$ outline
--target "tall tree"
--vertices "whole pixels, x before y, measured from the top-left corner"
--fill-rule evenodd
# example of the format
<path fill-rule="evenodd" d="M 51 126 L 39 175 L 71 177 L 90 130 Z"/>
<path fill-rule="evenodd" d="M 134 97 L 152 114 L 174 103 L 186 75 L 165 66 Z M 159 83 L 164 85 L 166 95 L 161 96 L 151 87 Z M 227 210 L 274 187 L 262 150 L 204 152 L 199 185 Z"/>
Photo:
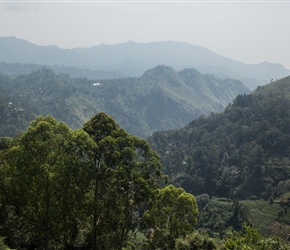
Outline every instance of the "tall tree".
<path fill-rule="evenodd" d="M 27 131 L 18 139 L 13 142 L 12 145 L 5 154 L 5 159 L 7 170 L 9 174 L 9 186 L 6 193 L 6 199 L 8 203 L 13 209 L 14 216 L 19 222 L 18 228 L 19 234 L 25 235 L 25 242 L 20 243 L 29 247 L 29 244 L 35 244 L 32 247 L 42 248 L 47 250 L 54 247 L 64 248 L 74 244 L 79 232 L 80 223 L 85 217 L 85 211 L 86 195 L 90 189 L 89 180 L 92 174 L 90 171 L 92 157 L 89 154 L 95 145 L 94 143 L 85 132 L 81 130 L 73 131 L 68 128 L 66 124 L 57 121 L 51 116 L 39 117 L 31 123 Z"/>
<path fill-rule="evenodd" d="M 194 231 L 194 227 L 197 221 L 198 207 L 194 196 L 186 192 L 181 188 L 177 188 L 172 185 L 170 185 L 158 190 L 157 189 L 154 199 L 152 200 L 150 209 L 146 211 L 143 217 L 143 228 L 147 230 L 147 234 L 149 249 L 175 249 L 175 242 L 177 238 L 186 236 Z"/>
<path fill-rule="evenodd" d="M 100 113 L 96 115 L 84 125 L 84 129 L 96 143 L 96 148 L 94 152 L 94 174 L 92 207 L 93 221 L 93 249 L 120 249 L 125 245 L 131 231 L 138 223 L 138 217 L 144 206 L 151 195 L 153 189 L 157 188 L 158 182 L 162 177 L 161 166 L 157 154 L 150 148 L 148 143 L 144 140 L 128 134 L 116 124 L 113 118 L 104 113 Z"/>

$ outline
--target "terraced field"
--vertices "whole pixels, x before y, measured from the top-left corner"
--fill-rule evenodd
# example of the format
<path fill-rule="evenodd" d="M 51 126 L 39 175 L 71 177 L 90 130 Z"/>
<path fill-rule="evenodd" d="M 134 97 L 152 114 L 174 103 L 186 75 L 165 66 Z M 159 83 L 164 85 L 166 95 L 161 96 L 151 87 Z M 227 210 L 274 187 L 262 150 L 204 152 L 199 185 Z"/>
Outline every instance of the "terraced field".
<path fill-rule="evenodd" d="M 282 202 L 285 201 L 285 197 L 275 200 L 272 204 L 268 201 L 260 200 L 251 200 L 241 201 L 242 206 L 243 206 L 247 209 L 249 221 L 262 235 L 267 236 L 273 236 L 275 235 L 280 237 L 285 240 L 290 233 L 290 208 L 288 203 Z"/>

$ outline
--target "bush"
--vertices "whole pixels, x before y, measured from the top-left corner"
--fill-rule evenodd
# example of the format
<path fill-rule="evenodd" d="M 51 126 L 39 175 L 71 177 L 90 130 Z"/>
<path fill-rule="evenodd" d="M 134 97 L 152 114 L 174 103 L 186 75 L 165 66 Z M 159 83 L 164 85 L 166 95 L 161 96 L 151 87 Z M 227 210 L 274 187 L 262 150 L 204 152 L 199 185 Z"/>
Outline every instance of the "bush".
<path fill-rule="evenodd" d="M 272 236 L 268 238 L 265 238 L 257 232 L 257 230 L 249 226 L 245 225 L 244 226 L 245 234 L 243 235 L 239 233 L 236 232 L 231 236 L 226 239 L 225 240 L 225 248 L 228 250 L 246 250 L 250 249 L 261 250 L 277 250 L 275 249 L 284 250 L 289 250 L 290 248 L 289 247 L 283 240 L 276 236 Z"/>
<path fill-rule="evenodd" d="M 212 250 L 219 249 L 212 239 L 206 236 L 203 236 L 197 233 L 192 233 L 194 234 L 187 235 L 186 237 L 177 239 L 176 244 L 176 250 Z"/>

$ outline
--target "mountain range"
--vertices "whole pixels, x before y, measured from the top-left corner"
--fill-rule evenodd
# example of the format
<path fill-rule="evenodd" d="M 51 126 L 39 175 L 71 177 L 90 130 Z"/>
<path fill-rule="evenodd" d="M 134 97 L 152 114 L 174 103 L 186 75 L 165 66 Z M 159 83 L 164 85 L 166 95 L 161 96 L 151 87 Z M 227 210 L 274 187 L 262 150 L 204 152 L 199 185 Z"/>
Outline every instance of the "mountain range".
<path fill-rule="evenodd" d="M 71 77 L 86 77 L 92 79 L 141 76 L 143 72 L 158 65 L 168 65 L 179 71 L 186 68 L 194 68 L 205 74 L 213 74 L 220 78 L 232 78 L 241 80 L 248 88 L 254 89 L 259 85 L 263 85 L 274 79 L 284 77 L 290 74 L 290 71 L 280 64 L 264 62 L 259 64 L 247 64 L 230 59 L 217 54 L 203 47 L 193 45 L 183 42 L 168 41 L 148 43 L 142 43 L 130 42 L 113 45 L 101 45 L 84 48 L 63 49 L 56 46 L 41 46 L 33 44 L 27 41 L 13 37 L 0 37 L 0 62 L 5 63 L 20 63 L 19 67 L 28 64 L 31 68 L 34 63 L 34 70 L 37 65 L 55 66 L 53 68 L 66 73 L 72 73 Z M 5 73 L 11 73 L 7 68 Z M 76 67 L 80 69 L 77 70 L 71 70 Z"/>
<path fill-rule="evenodd" d="M 196 196 L 200 213 L 197 228 L 204 231 L 212 237 L 223 237 L 234 228 L 241 228 L 242 223 L 246 221 L 257 227 L 266 235 L 278 235 L 285 239 L 290 229 L 289 203 L 290 199 L 290 76 L 277 80 L 290 72 L 279 64 L 264 63 L 256 65 L 247 65 L 217 55 L 203 48 L 183 43 L 165 42 L 146 44 L 130 43 L 115 45 L 103 45 L 90 48 L 79 48 L 66 51 L 55 46 L 37 46 L 25 41 L 14 38 L 0 38 L 0 137 L 6 136 L 14 137 L 26 129 L 29 123 L 39 115 L 53 115 L 57 120 L 65 122 L 73 129 L 82 127 L 85 122 L 99 112 L 104 112 L 113 117 L 120 126 L 130 133 L 142 137 L 146 137 L 151 146 L 160 156 L 164 173 L 170 177 L 170 182 Z M 6 147 L 9 140 L 0 138 L 0 149 Z M 196 63 L 197 67 L 185 67 Z M 241 80 L 235 80 L 227 76 L 232 76 Z"/>
<path fill-rule="evenodd" d="M 168 66 L 160 65 L 144 72 L 142 76 L 137 77 L 110 79 L 97 81 L 84 78 L 71 78 L 65 74 L 56 74 L 51 69 L 43 68 L 26 75 L 12 76 L 2 74 L 0 78 L 1 102 L 0 108 L 1 124 L 1 131 L 0 136 L 14 136 L 18 132 L 22 132 L 34 116 L 41 115 L 51 115 L 62 121 L 66 122 L 72 129 L 82 127 L 85 122 L 98 112 L 105 112 L 111 116 L 124 128 L 130 133 L 144 138 L 156 131 L 183 127 L 192 120 L 202 115 L 220 111 L 239 94 L 248 93 L 249 89 L 243 85 L 241 81 L 230 79 L 222 79 L 206 74 L 202 74 L 194 69 L 187 69 L 176 71 Z"/>

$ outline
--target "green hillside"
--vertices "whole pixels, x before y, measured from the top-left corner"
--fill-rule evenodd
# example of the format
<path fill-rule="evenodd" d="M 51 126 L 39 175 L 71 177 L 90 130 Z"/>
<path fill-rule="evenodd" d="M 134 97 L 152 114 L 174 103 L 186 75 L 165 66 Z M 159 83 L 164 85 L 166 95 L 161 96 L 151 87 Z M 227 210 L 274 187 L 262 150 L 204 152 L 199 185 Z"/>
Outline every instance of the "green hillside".
<path fill-rule="evenodd" d="M 172 183 L 195 195 L 199 204 L 199 217 L 198 230 L 216 238 L 223 238 L 233 230 L 241 230 L 244 221 L 255 227 L 265 237 L 276 236 L 286 239 L 290 231 L 290 215 L 289 211 L 290 189 L 290 162 L 289 158 L 290 148 L 290 76 L 258 88 L 250 94 L 238 95 L 231 104 L 227 106 L 223 112 L 200 116 L 181 129 L 155 132 L 148 140 L 151 146 L 160 154 L 164 172 L 170 176 Z"/>
<path fill-rule="evenodd" d="M 210 195 L 239 199 L 255 197 L 267 199 L 271 197 L 276 197 L 288 191 L 288 181 L 290 174 L 289 150 L 290 146 L 290 102 L 289 93 L 290 77 L 288 77 L 259 88 L 249 95 L 238 95 L 232 104 L 228 105 L 223 113 L 213 113 L 208 116 L 202 116 L 198 119 L 194 120 L 182 129 L 159 132 L 154 133 L 149 139 L 152 146 L 160 154 L 165 171 L 171 178 L 173 183 L 182 187 L 194 194 L 206 193 Z"/>
<path fill-rule="evenodd" d="M 280 96 L 287 99 L 290 99 L 290 87 L 289 80 L 290 76 L 283 78 L 278 81 L 276 81 L 273 83 L 262 86 L 258 86 L 255 91 L 253 91 L 252 95 L 257 95 L 276 96 Z"/>
<path fill-rule="evenodd" d="M 39 115 L 52 115 L 58 119 L 65 122 L 72 128 L 79 128 L 91 117 L 96 113 L 103 111 L 110 115 L 123 127 L 130 133 L 144 138 L 155 131 L 182 127 L 193 119 L 201 115 L 222 110 L 237 94 L 248 92 L 248 90 L 240 81 L 227 79 L 223 80 L 210 75 L 204 75 L 193 69 L 189 69 L 178 72 L 167 66 L 158 66 L 145 72 L 141 77 L 131 78 L 121 78 L 110 80 L 89 80 L 85 78 L 71 78 L 65 74 L 57 74 L 46 68 L 25 75 L 13 76 L 1 75 L 0 84 L 2 96 L 1 101 L 1 117 L 0 136 L 14 136 L 25 129 L 33 118 Z"/>
<path fill-rule="evenodd" d="M 37 118 L 24 133 L 14 139 L 0 138 L 0 151 L 0 248 L 4 243 L 16 249 L 91 249 L 98 245 L 100 249 L 153 249 L 157 246 L 165 249 L 209 249 L 216 249 L 214 241 L 220 246 L 230 244 L 229 236 L 234 231 L 241 231 L 244 220 L 256 228 L 268 239 L 253 235 L 258 242 L 271 241 L 273 245 L 280 244 L 281 240 L 276 241 L 272 236 L 286 238 L 290 229 L 289 201 L 290 197 L 290 162 L 289 158 L 290 140 L 290 97 L 289 92 L 290 76 L 257 89 L 251 94 L 240 94 L 219 113 L 214 113 L 213 105 L 219 110 L 235 92 L 245 90 L 241 82 L 233 80 L 222 80 L 209 75 L 204 75 L 192 69 L 177 72 L 167 66 L 159 66 L 145 72 L 141 77 L 91 81 L 83 78 L 73 79 L 64 74 L 56 74 L 49 69 L 37 70 L 28 75 L 16 76 L 0 75 L 0 97 L 1 133 L 5 136 L 12 136 L 26 129 L 26 125 L 36 116 L 50 114 L 76 128 L 89 116 L 93 117 L 84 125 L 83 130 L 72 130 L 65 124 L 50 116 Z M 200 116 L 182 128 L 155 132 L 148 139 L 151 147 L 161 155 L 162 170 L 158 156 L 145 141 L 128 134 L 106 113 L 90 114 L 108 110 L 135 132 L 149 133 L 159 128 L 165 129 L 182 123 L 191 115 Z M 163 173 L 169 175 L 171 183 L 166 187 L 154 190 L 168 178 Z M 175 201 L 170 200 L 179 193 L 180 197 Z M 188 200 L 192 210 L 185 208 Z M 279 249 L 289 249 L 287 245 Z M 200 115 L 202 111 L 209 115 Z"/>

